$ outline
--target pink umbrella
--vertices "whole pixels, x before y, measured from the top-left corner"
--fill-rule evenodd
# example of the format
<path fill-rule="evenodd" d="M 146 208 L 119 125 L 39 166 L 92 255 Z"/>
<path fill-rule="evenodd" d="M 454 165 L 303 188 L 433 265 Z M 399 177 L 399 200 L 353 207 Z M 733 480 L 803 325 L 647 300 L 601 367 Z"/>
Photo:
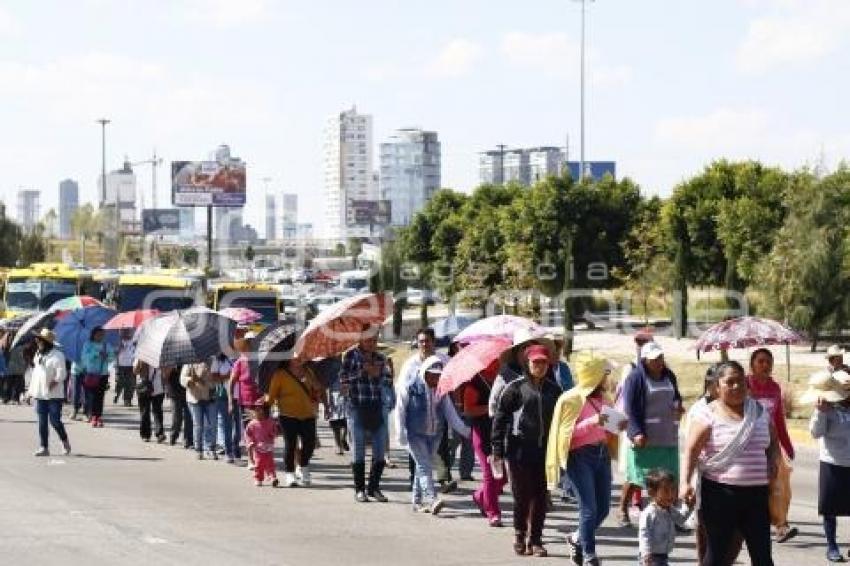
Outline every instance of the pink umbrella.
<path fill-rule="evenodd" d="M 803 340 L 797 333 L 774 320 L 748 316 L 728 320 L 715 324 L 704 332 L 694 345 L 695 349 L 705 352 L 741 348 L 746 348 L 771 345 L 795 344 Z"/>
<path fill-rule="evenodd" d="M 479 373 L 486 368 L 503 353 L 512 346 L 512 341 L 499 337 L 480 340 L 460 350 L 446 365 L 440 378 L 437 390 L 438 396 L 442 396 L 453 391 L 463 384 L 470 381 Z"/>
<path fill-rule="evenodd" d="M 139 327 L 146 321 L 159 315 L 160 311 L 153 309 L 140 309 L 117 314 L 102 327 L 106 330 L 111 330 L 134 329 Z"/>
<path fill-rule="evenodd" d="M 525 330 L 532 336 L 543 336 L 548 332 L 546 328 L 530 319 L 509 315 L 496 315 L 479 320 L 467 327 L 454 338 L 454 342 L 469 344 L 488 338 L 501 338 L 513 341 L 514 333 L 521 330 Z"/>
<path fill-rule="evenodd" d="M 369 294 L 352 296 L 333 305 L 314 318 L 296 342 L 295 355 L 306 360 L 327 357 L 339 354 L 359 342 L 365 325 L 382 325 L 393 306 L 392 297 L 388 294 Z"/>
<path fill-rule="evenodd" d="M 219 310 L 219 314 L 236 322 L 241 325 L 247 325 L 258 321 L 262 319 L 263 315 L 251 309 L 242 307 L 230 307 Z"/>

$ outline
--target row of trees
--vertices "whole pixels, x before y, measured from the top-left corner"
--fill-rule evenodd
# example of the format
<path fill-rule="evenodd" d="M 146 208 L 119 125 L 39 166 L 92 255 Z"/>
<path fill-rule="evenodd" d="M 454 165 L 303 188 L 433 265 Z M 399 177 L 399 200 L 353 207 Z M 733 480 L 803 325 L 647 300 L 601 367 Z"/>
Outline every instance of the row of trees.
<path fill-rule="evenodd" d="M 717 161 L 675 187 L 669 198 L 647 197 L 633 181 L 608 178 L 596 182 L 550 177 L 530 187 L 482 185 L 470 195 L 443 189 L 384 248 L 384 280 L 399 288 L 400 271 L 415 265 L 414 283 L 452 297 L 462 290 L 480 289 L 482 296 L 509 289 L 534 289 L 551 297 L 566 289 L 629 289 L 645 303 L 651 295 L 679 291 L 681 308 L 671 314 L 681 335 L 687 331 L 687 290 L 695 286 L 720 287 L 754 297 L 763 314 L 778 318 L 817 337 L 823 329 L 843 329 L 850 312 L 850 287 L 847 227 L 850 221 L 850 168 L 843 166 L 830 175 L 819 175 L 807 169 L 790 172 L 751 161 L 739 162 Z M 567 314 L 583 307 L 582 299 L 566 300 Z"/>

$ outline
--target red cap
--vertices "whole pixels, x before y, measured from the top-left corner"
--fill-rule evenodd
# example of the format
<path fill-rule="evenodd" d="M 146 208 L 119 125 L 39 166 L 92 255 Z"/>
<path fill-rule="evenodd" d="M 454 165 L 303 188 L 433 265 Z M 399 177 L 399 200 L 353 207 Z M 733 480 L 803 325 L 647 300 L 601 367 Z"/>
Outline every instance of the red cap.
<path fill-rule="evenodd" d="M 525 356 L 529 362 L 542 359 L 548 361 L 549 359 L 549 353 L 548 349 L 544 346 L 540 345 L 532 345 L 525 349 Z"/>

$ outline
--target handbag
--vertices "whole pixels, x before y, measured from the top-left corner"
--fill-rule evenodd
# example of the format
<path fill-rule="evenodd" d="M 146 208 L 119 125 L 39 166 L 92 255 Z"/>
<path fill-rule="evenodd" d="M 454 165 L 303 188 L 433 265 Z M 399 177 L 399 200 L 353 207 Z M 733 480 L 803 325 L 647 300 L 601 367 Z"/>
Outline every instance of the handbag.
<path fill-rule="evenodd" d="M 97 374 L 90 373 L 86 373 L 83 378 L 83 387 L 86 389 L 96 389 L 100 387 L 101 383 L 101 376 Z"/>

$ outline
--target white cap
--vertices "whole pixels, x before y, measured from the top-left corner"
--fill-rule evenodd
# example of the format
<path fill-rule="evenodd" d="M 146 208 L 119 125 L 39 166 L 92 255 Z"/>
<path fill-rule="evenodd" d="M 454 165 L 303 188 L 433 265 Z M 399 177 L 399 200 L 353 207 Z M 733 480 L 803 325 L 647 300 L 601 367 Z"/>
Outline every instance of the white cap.
<path fill-rule="evenodd" d="M 640 359 L 647 359 L 652 360 L 656 359 L 664 355 L 662 348 L 655 342 L 648 342 L 641 347 L 640 354 Z"/>

